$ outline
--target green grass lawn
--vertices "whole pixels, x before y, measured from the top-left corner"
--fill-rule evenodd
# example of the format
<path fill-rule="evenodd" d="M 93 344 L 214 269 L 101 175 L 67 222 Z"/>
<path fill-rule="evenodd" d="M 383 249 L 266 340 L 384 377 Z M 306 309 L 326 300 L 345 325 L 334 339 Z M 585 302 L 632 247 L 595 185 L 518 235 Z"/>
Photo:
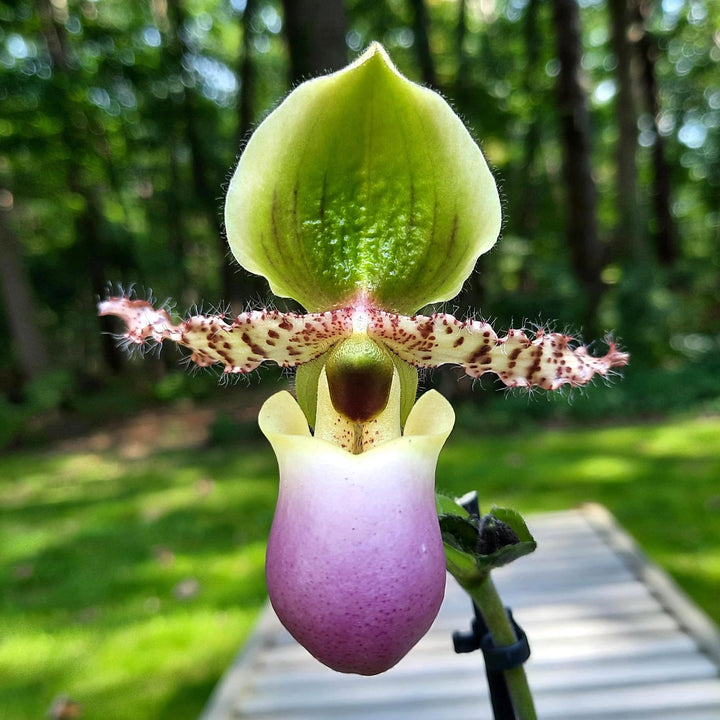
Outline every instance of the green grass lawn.
<path fill-rule="evenodd" d="M 125 459 L 110 451 L 56 454 L 19 453 L 0 458 L 0 719 L 27 720 L 44 717 L 54 696 L 67 693 L 84 705 L 84 717 L 108 720 L 188 720 L 197 716 L 211 689 L 247 635 L 265 597 L 263 573 L 264 548 L 276 494 L 276 472 L 271 452 L 256 437 L 250 442 L 201 450 L 169 451 L 146 458 Z M 702 418 L 641 425 L 565 431 L 524 431 L 518 436 L 456 434 L 440 458 L 438 488 L 459 493 L 477 487 L 485 509 L 492 504 L 510 505 L 525 513 L 570 507 L 589 500 L 605 503 L 655 560 L 661 563 L 716 621 L 720 622 L 720 418 Z"/>
<path fill-rule="evenodd" d="M 524 514 L 538 511 L 566 509 L 590 501 L 604 504 L 641 545 L 647 555 L 664 567 L 708 614 L 720 625 L 720 417 L 711 417 L 590 429 L 553 431 L 527 431 L 518 436 L 462 437 L 460 432 L 441 454 L 437 481 L 438 489 L 457 494 L 473 487 L 478 490 L 481 506 L 487 509 L 493 504 L 516 508 Z"/>

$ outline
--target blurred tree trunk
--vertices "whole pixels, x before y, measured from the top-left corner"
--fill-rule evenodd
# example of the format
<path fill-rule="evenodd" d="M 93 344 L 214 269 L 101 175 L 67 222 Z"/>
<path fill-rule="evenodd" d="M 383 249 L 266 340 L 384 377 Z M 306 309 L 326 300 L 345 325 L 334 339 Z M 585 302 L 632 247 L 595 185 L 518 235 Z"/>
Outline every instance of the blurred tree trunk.
<path fill-rule="evenodd" d="M 288 44 L 290 59 L 290 82 L 293 86 L 304 80 L 344 67 L 347 63 L 347 48 L 345 39 L 347 31 L 347 18 L 343 0 L 283 0 L 284 16 L 284 29 Z"/>
<path fill-rule="evenodd" d="M 184 210 L 182 201 L 183 195 L 178 157 L 178 143 L 171 132 L 167 140 L 167 159 L 169 174 L 169 190 L 166 198 L 165 207 L 168 232 L 168 243 L 173 263 L 171 279 L 174 296 L 182 300 L 187 293 L 190 282 L 185 261 L 185 251 L 187 244 L 184 217 L 183 219 Z"/>
<path fill-rule="evenodd" d="M 255 120 L 255 91 L 257 74 L 256 61 L 252 53 L 253 22 L 259 7 L 259 0 L 246 0 L 245 8 L 241 17 L 241 46 L 239 56 L 238 72 L 240 79 L 240 86 L 238 95 L 237 112 L 238 124 L 237 135 L 238 157 L 242 154 L 251 136 Z M 250 273 L 238 265 L 236 269 L 236 276 L 243 286 L 243 296 L 246 302 L 255 297 L 260 298 L 267 294 L 267 284 L 264 278 Z"/>
<path fill-rule="evenodd" d="M 409 0 L 410 9 L 412 14 L 412 25 L 414 36 L 414 45 L 423 83 L 429 87 L 437 89 L 438 85 L 437 76 L 430 46 L 429 35 L 429 29 L 430 23 L 427 5 L 424 0 Z M 464 23 L 464 10 L 462 17 Z"/>
<path fill-rule="evenodd" d="M 457 14 L 457 21 L 455 35 L 455 51 L 457 67 L 455 78 L 454 96 L 459 108 L 463 110 L 471 92 L 470 63 L 465 47 L 466 39 L 468 35 L 467 18 L 467 0 L 459 0 Z"/>
<path fill-rule="evenodd" d="M 652 152 L 654 173 L 653 188 L 653 202 L 655 218 L 655 241 L 657 258 L 662 265 L 671 266 L 678 258 L 679 254 L 676 231 L 671 209 L 671 191 L 670 168 L 666 157 L 664 137 L 659 133 L 658 122 L 661 108 L 659 91 L 655 68 L 657 53 L 657 44 L 647 28 L 647 20 L 653 5 L 652 0 L 631 0 L 633 19 L 638 31 L 638 47 L 642 64 L 642 91 L 645 107 L 651 118 L 655 139 Z"/>
<path fill-rule="evenodd" d="M 98 188 L 90 188 L 79 183 L 74 189 L 83 199 L 83 209 L 76 219 L 75 225 L 80 255 L 87 261 L 87 270 L 96 298 L 101 298 L 107 291 L 107 280 L 105 274 L 106 257 L 101 239 L 104 235 L 103 228 L 105 223 Z M 102 352 L 105 363 L 116 374 L 122 369 L 124 354 L 120 352 L 111 332 L 114 326 L 113 318 L 99 317 L 102 332 L 101 339 Z"/>
<path fill-rule="evenodd" d="M 0 285 L 15 357 L 21 376 L 26 380 L 32 380 L 48 369 L 48 356 L 43 336 L 37 324 L 37 316 L 32 288 L 23 267 L 21 246 L 19 240 L 12 231 L 7 220 L 8 211 L 0 210 L 0 272 Z"/>
<path fill-rule="evenodd" d="M 617 94 L 615 100 L 615 114 L 618 131 L 618 141 L 616 147 L 616 199 L 618 214 L 618 220 L 615 235 L 615 242 L 621 255 L 627 255 L 634 260 L 642 259 L 644 255 L 637 191 L 637 167 L 636 163 L 637 143 L 637 123 L 638 115 L 635 101 L 634 64 L 635 56 L 632 35 L 634 31 L 629 4 L 632 0 L 608 0 L 608 7 L 610 18 L 612 48 L 616 59 Z"/>
<path fill-rule="evenodd" d="M 237 109 L 238 115 L 238 153 L 241 154 L 249 138 L 253 124 L 255 114 L 254 101 L 254 95 L 256 76 L 256 70 L 251 48 L 252 28 L 252 21 L 257 10 L 258 0 L 246 0 L 246 5 L 241 18 L 242 43 L 240 54 L 239 68 L 240 84 Z"/>
<path fill-rule="evenodd" d="M 224 235 L 221 210 L 219 200 L 220 182 L 211 182 L 210 166 L 202 139 L 201 123 L 196 105 L 195 96 L 191 88 L 185 88 L 179 114 L 176 120 L 181 124 L 183 134 L 190 151 L 191 172 L 194 191 L 203 213 L 214 237 L 220 261 L 221 296 L 228 305 L 242 306 L 245 290 L 233 264 Z M 182 72 L 182 58 L 189 50 L 186 46 L 182 30 L 186 20 L 185 10 L 181 0 L 166 0 L 167 16 L 167 31 L 170 37 L 168 52 L 176 72 Z"/>
<path fill-rule="evenodd" d="M 192 302 L 195 298 L 195 293 L 186 264 L 186 253 L 188 245 L 186 212 L 188 208 L 187 197 L 188 193 L 183 184 L 181 163 L 179 160 L 185 140 L 184 133 L 184 108 L 169 98 L 157 116 L 168 130 L 162 135 L 167 159 L 168 185 L 163 199 L 167 228 L 167 244 L 172 258 L 173 266 L 168 273 L 170 284 L 169 291 L 182 302 Z M 182 47 L 169 14 L 168 4 L 152 2 L 151 9 L 156 26 L 162 31 L 164 38 L 162 47 L 163 75 L 177 73 L 182 61 Z"/>
<path fill-rule="evenodd" d="M 62 128 L 61 136 L 68 153 L 67 172 L 67 184 L 69 189 L 83 200 L 83 208 L 75 221 L 77 245 L 86 276 L 90 281 L 91 290 L 96 298 L 102 297 L 107 289 L 107 279 L 105 275 L 106 255 L 104 238 L 101 229 L 103 220 L 97 191 L 89 181 L 82 159 L 95 152 L 84 130 L 80 130 L 72 119 L 77 115 L 84 116 L 83 110 L 75 107 L 72 95 L 68 89 L 73 83 L 73 66 L 70 61 L 65 26 L 55 14 L 51 0 L 36 0 L 36 6 L 41 22 L 41 30 L 49 51 L 54 72 L 57 77 L 57 101 L 67 119 Z M 98 317 L 102 355 L 106 366 L 113 372 L 119 372 L 123 365 L 124 355 L 117 346 L 111 334 L 113 325 L 111 317 Z M 95 135 L 99 137 L 104 133 L 100 128 L 93 128 Z"/>
<path fill-rule="evenodd" d="M 522 195 L 515 204 L 518 232 L 525 237 L 531 237 L 536 230 L 539 220 L 536 188 L 537 178 L 537 160 L 541 134 L 541 120 L 542 114 L 539 110 L 534 89 L 537 85 L 536 74 L 542 72 L 540 60 L 542 41 L 538 26 L 538 15 L 540 0 L 529 0 L 525 10 L 523 29 L 526 57 L 526 64 L 523 82 L 523 88 L 531 106 L 529 123 L 524 140 L 523 161 L 521 169 L 522 178 L 518 185 Z"/>
<path fill-rule="evenodd" d="M 603 263 L 603 252 L 599 241 L 597 221 L 597 191 L 592 172 L 591 155 L 591 125 L 586 92 L 583 83 L 581 62 L 582 52 L 579 11 L 577 0 L 553 0 L 553 13 L 558 57 L 560 64 L 557 88 L 557 99 L 563 155 L 563 172 L 567 202 L 566 233 L 575 274 L 585 292 L 587 303 L 584 315 L 586 328 L 591 331 L 595 330 L 596 313 L 603 290 L 603 284 L 600 276 Z"/>

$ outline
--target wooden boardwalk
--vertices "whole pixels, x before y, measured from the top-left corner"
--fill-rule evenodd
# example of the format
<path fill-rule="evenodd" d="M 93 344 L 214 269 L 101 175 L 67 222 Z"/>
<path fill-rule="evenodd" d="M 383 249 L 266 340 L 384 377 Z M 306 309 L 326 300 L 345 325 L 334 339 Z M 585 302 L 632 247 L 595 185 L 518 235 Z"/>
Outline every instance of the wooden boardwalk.
<path fill-rule="evenodd" d="M 649 563 L 607 512 L 596 505 L 577 510 L 531 517 L 529 524 L 539 543 L 537 553 L 493 574 L 497 585 L 530 639 L 532 656 L 527 666 L 540 720 L 720 720 L 720 637 L 711 622 L 685 597 L 661 570 Z M 293 641 L 267 606 L 251 639 L 218 686 L 200 720 L 488 720 L 492 717 L 480 651 L 461 656 L 453 653 L 451 637 L 453 630 L 468 630 L 472 614 L 468 598 L 450 577 L 442 610 L 429 633 L 400 664 L 381 676 L 367 678 L 337 674 L 324 667 Z"/>

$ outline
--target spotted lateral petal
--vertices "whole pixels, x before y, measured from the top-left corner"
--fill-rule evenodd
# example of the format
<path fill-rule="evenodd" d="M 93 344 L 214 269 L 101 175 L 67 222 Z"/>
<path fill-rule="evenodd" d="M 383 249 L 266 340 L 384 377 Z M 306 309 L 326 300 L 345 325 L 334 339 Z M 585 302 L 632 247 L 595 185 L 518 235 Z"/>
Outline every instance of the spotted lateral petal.
<path fill-rule="evenodd" d="M 587 384 L 595 374 L 606 376 L 612 368 L 626 365 L 629 356 L 610 343 L 606 356 L 598 357 L 591 356 L 584 346 L 575 346 L 570 336 L 557 333 L 547 333 L 540 328 L 532 339 L 520 330 L 509 330 L 504 337 L 499 337 L 488 323 L 474 320 L 463 322 L 448 314 L 407 317 L 374 310 L 369 313 L 368 333 L 375 341 L 383 343 L 401 358 L 417 367 L 431 368 L 444 364 L 458 364 L 470 377 L 479 377 L 487 372 L 497 374 L 505 385 L 511 387 L 538 387 L 553 391 L 565 384 L 580 386 Z"/>
<path fill-rule="evenodd" d="M 131 343 L 142 344 L 150 339 L 159 342 L 171 340 L 192 350 L 191 360 L 202 367 L 218 363 L 224 364 L 224 373 L 249 373 L 265 361 L 273 361 L 284 367 L 293 367 L 317 358 L 338 342 L 352 333 L 352 312 L 347 309 L 305 315 L 268 310 L 251 311 L 239 314 L 231 324 L 226 323 L 221 315 L 196 315 L 175 325 L 165 309 L 155 309 L 149 302 L 114 296 L 98 305 L 99 315 L 114 315 L 120 317 L 127 326 L 125 336 Z"/>

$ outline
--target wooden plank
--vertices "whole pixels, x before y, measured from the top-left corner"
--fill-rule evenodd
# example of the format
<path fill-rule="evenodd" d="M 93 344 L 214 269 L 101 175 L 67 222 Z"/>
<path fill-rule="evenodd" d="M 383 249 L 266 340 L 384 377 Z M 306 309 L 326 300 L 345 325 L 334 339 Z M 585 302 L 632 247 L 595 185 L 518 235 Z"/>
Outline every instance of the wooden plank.
<path fill-rule="evenodd" d="M 538 688 L 535 692 L 538 715 L 545 720 L 627 720 L 631 718 L 656 718 L 660 715 L 676 714 L 681 718 L 693 713 L 716 713 L 713 717 L 717 720 L 720 700 L 720 687 L 716 677 L 711 679 L 680 681 L 591 688 Z M 273 720 L 283 718 L 287 720 L 359 720 L 382 717 L 401 719 L 416 718 L 420 710 L 435 709 L 429 716 L 441 720 L 448 718 L 456 719 L 456 707 L 474 708 L 475 720 L 490 717 L 486 692 L 481 690 L 482 682 L 475 682 L 478 692 L 471 694 L 453 686 L 441 692 L 431 693 L 425 685 L 415 684 L 404 694 L 384 692 L 384 688 L 368 690 L 364 693 L 320 694 L 314 703 L 303 704 L 303 696 L 297 695 L 297 701 L 273 705 L 251 704 L 234 718 L 252 717 L 256 720 Z"/>
<path fill-rule="evenodd" d="M 571 639 L 556 639 L 549 637 L 543 640 L 531 637 L 531 645 L 534 658 L 548 662 L 566 659 L 575 662 L 589 658 L 648 657 L 656 655 L 682 653 L 688 651 L 697 651 L 697 646 L 688 635 L 678 632 L 661 634 L 657 636 L 633 633 L 630 627 L 627 634 L 604 638 Z M 258 671 L 263 672 L 273 672 L 300 667 L 306 667 L 309 661 L 306 651 L 293 645 L 280 648 L 268 648 L 258 662 Z M 426 663 L 426 656 L 432 659 L 443 653 L 454 655 L 450 638 L 445 633 L 427 635 L 402 662 L 402 665 L 412 665 Z M 393 668 L 391 674 L 397 671 Z"/>
<path fill-rule="evenodd" d="M 452 708 L 435 706 L 420 706 L 403 709 L 373 709 L 363 714 L 355 714 L 352 720 L 484 720 L 491 717 L 485 706 L 472 703 L 454 703 Z M 639 714 L 633 711 L 628 713 L 587 715 L 583 716 L 549 717 L 542 716 L 540 720 L 718 720 L 717 711 L 713 709 L 707 710 L 697 709 L 687 710 L 682 709 L 650 715 L 643 713 Z M 329 713 L 324 712 L 318 715 L 299 714 L 266 716 L 257 720 L 345 720 L 345 718 Z"/>
<path fill-rule="evenodd" d="M 335 679 L 332 683 L 320 675 L 297 677 L 279 675 L 273 682 L 255 684 L 253 695 L 243 706 L 244 714 L 260 718 L 265 714 L 296 711 L 317 712 L 334 707 L 339 717 L 350 717 L 357 706 L 385 707 L 391 704 L 405 706 L 410 703 L 443 701 L 451 705 L 454 700 L 475 698 L 479 701 L 487 698 L 487 689 L 483 681 L 482 667 L 457 669 L 446 668 L 444 672 L 432 672 L 431 667 L 424 673 L 384 675 L 370 682 L 357 682 L 355 678 Z M 539 706 L 572 702 L 583 705 L 590 692 L 606 695 L 609 688 L 614 694 L 622 691 L 634 697 L 656 684 L 677 686 L 682 683 L 694 683 L 711 679 L 710 689 L 720 699 L 720 684 L 715 682 L 715 668 L 705 659 L 696 655 L 685 659 L 681 665 L 666 656 L 642 663 L 627 660 L 586 665 L 568 664 L 532 668 L 530 675 Z M 681 706 L 687 707 L 685 700 L 680 698 Z"/>
<path fill-rule="evenodd" d="M 629 687 L 617 687 L 583 690 L 582 693 L 562 692 L 549 694 L 539 693 L 536 699 L 539 717 L 569 720 L 600 717 L 626 718 L 633 713 L 649 718 L 656 712 L 666 712 L 670 710 L 685 711 L 695 709 L 706 711 L 715 709 L 717 713 L 720 709 L 720 682 L 714 677 L 710 679 L 643 684 Z"/>
<path fill-rule="evenodd" d="M 255 666 L 261 656 L 264 649 L 272 644 L 279 633 L 279 622 L 267 603 L 265 608 L 262 612 L 252 634 L 229 668 L 225 672 L 199 717 L 199 720 L 230 720 L 235 717 L 238 700 L 243 697 L 253 677 L 251 669 Z"/>
<path fill-rule="evenodd" d="M 657 581 L 657 573 L 607 513 L 594 507 L 532 518 L 530 525 L 541 547 L 533 559 L 521 561 L 495 574 L 497 586 L 530 637 L 533 653 L 527 667 L 541 719 L 550 720 L 720 720 L 720 681 L 714 648 L 720 658 L 720 640 L 713 636 L 714 628 L 672 585 Z M 399 665 L 379 677 L 368 678 L 337 674 L 321 665 L 291 639 L 267 607 L 250 641 L 219 686 L 200 720 L 445 720 L 477 720 L 491 717 L 481 654 L 457 655 L 452 651 L 451 631 L 468 629 L 471 618 L 470 600 L 450 577 L 441 613 L 428 634 Z"/>
<path fill-rule="evenodd" d="M 529 666 L 531 676 L 538 687 L 548 685 L 552 679 L 573 677 L 589 686 L 604 682 L 614 674 L 618 685 L 628 682 L 628 678 L 639 678 L 647 676 L 667 676 L 675 666 L 677 678 L 685 679 L 715 677 L 715 667 L 702 655 L 686 650 L 670 656 L 660 655 L 637 658 L 612 656 L 587 658 L 580 661 L 544 661 L 536 658 Z M 481 659 L 468 659 L 464 661 L 448 656 L 437 663 L 427 662 L 415 662 L 409 667 L 403 666 L 379 678 L 369 680 L 337 675 L 330 677 L 321 670 L 308 670 L 298 667 L 261 676 L 254 681 L 253 692 L 262 695 L 280 688 L 304 685 L 314 692 L 324 684 L 331 685 L 329 692 L 339 687 L 343 693 L 346 687 L 356 686 L 364 691 L 383 686 L 401 688 L 409 684 L 426 683 L 452 684 L 455 680 L 452 676 L 457 674 L 458 682 L 482 683 L 483 668 Z M 624 671 L 631 666 L 637 669 Z"/>
<path fill-rule="evenodd" d="M 613 552 L 619 556 L 635 576 L 639 578 L 660 601 L 664 608 L 679 620 L 680 624 L 694 637 L 701 650 L 713 659 L 720 669 L 720 633 L 717 628 L 709 619 L 662 569 L 650 561 L 632 537 L 620 526 L 612 515 L 603 506 L 596 504 L 589 504 L 584 507 L 585 513 L 596 532 L 603 538 Z"/>

